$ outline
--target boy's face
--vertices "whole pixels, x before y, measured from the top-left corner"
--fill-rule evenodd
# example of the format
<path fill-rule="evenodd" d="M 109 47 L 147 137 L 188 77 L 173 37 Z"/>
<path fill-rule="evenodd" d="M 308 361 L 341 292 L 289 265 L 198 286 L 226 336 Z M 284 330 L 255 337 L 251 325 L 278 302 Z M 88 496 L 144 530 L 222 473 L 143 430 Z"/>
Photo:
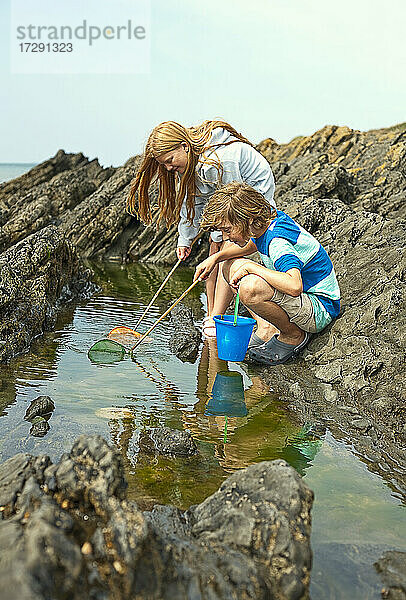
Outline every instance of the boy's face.
<path fill-rule="evenodd" d="M 250 240 L 250 236 L 244 236 L 239 228 L 226 221 L 221 224 L 217 229 L 223 233 L 223 240 L 228 240 L 242 247 L 246 245 Z"/>

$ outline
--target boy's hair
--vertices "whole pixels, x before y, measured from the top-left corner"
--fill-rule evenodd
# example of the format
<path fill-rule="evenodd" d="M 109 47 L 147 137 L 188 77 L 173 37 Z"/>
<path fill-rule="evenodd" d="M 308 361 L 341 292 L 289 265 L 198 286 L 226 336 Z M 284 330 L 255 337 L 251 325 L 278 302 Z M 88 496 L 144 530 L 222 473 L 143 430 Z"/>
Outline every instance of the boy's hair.
<path fill-rule="evenodd" d="M 219 147 L 239 142 L 252 145 L 250 141 L 239 133 L 227 122 L 220 120 L 209 120 L 195 127 L 186 127 L 174 121 L 163 122 L 154 128 L 148 139 L 140 167 L 135 178 L 132 182 L 130 192 L 127 201 L 127 211 L 134 216 L 139 216 L 144 223 L 149 224 L 154 222 L 154 212 L 149 195 L 149 188 L 152 182 L 158 178 L 159 182 L 157 227 L 163 219 L 168 226 L 178 222 L 183 201 L 186 197 L 187 218 L 192 223 L 195 213 L 196 177 L 196 168 L 199 161 L 215 166 L 218 172 L 218 178 L 221 184 L 223 168 L 215 150 Z M 179 147 L 182 143 L 186 143 L 189 150 L 185 172 L 180 179 L 172 172 L 167 171 L 165 167 L 155 159 L 160 156 Z M 227 130 L 235 139 L 224 144 L 214 145 L 210 144 L 212 133 L 218 126 Z M 215 158 L 205 156 L 210 152 Z"/>
<path fill-rule="evenodd" d="M 237 227 L 242 235 L 250 235 L 250 224 L 257 228 L 265 227 L 269 222 L 277 216 L 277 212 L 264 197 L 264 196 L 246 183 L 236 182 L 231 182 L 214 193 L 204 210 L 201 218 L 200 225 L 203 230 L 215 230 L 223 226 L 224 223 L 228 222 L 233 226 Z"/>

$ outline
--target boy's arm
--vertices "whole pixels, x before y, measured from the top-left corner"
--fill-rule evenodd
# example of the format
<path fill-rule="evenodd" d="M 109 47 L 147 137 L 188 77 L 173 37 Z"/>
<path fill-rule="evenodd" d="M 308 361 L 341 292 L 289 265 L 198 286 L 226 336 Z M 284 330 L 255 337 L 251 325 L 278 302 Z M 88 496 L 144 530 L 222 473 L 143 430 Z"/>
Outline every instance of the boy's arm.
<path fill-rule="evenodd" d="M 257 251 L 256 245 L 251 240 L 243 247 L 241 247 L 236 244 L 231 243 L 230 245 L 226 245 L 222 250 L 210 256 L 199 264 L 196 268 L 194 280 L 198 279 L 203 280 L 207 279 L 211 272 L 218 263 L 229 259 L 243 257 L 252 254 Z"/>
<path fill-rule="evenodd" d="M 242 257 L 252 254 L 258 250 L 254 242 L 251 239 L 245 246 L 241 247 L 236 244 L 232 243 L 229 245 L 227 245 L 215 255 L 217 263 L 228 259 Z"/>
<path fill-rule="evenodd" d="M 273 270 L 258 264 L 249 262 L 241 266 L 230 280 L 230 285 L 235 288 L 237 288 L 239 283 L 244 276 L 251 274 L 256 275 L 262 278 L 274 288 L 291 296 L 299 296 L 303 291 L 303 286 L 300 269 L 294 268 L 287 270 L 289 271 L 283 272 Z"/>

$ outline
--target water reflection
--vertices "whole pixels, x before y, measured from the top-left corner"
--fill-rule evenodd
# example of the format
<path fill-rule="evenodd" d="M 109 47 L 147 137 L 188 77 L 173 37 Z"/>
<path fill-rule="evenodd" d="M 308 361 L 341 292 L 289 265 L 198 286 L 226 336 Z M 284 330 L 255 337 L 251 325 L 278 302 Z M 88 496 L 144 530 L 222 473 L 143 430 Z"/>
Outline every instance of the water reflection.
<path fill-rule="evenodd" d="M 205 411 L 204 415 L 217 416 L 242 417 L 247 415 L 247 408 L 245 402 L 243 378 L 240 373 L 232 371 L 217 372 Z"/>
<path fill-rule="evenodd" d="M 214 382 L 206 409 L 204 414 L 212 416 L 225 416 L 224 437 L 224 445 L 227 441 L 227 433 L 228 417 L 243 417 L 247 415 L 247 408 L 244 399 L 244 392 L 243 379 L 240 373 L 224 371 L 217 373 Z"/>
<path fill-rule="evenodd" d="M 323 444 L 322 440 L 313 434 L 312 425 L 307 422 L 296 435 L 286 440 L 285 445 L 282 450 L 281 455 L 289 464 L 293 464 L 298 472 L 303 476 L 308 468 L 311 466 L 316 456 Z"/>

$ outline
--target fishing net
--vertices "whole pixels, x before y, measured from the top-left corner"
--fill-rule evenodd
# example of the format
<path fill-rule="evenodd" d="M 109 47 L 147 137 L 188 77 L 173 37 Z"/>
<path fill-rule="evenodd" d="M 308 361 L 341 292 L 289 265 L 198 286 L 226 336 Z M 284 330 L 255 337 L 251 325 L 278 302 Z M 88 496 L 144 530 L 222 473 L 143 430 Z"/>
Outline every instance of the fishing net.
<path fill-rule="evenodd" d="M 109 363 L 118 361 L 123 359 L 126 351 L 125 347 L 121 344 L 113 340 L 107 338 L 98 341 L 89 349 L 88 354 L 89 359 L 93 362 L 98 363 Z"/>
<path fill-rule="evenodd" d="M 126 326 L 118 326 L 111 330 L 108 335 L 108 339 L 113 340 L 125 346 L 131 347 L 144 335 Z M 151 341 L 152 338 L 146 337 L 142 343 Z"/>

